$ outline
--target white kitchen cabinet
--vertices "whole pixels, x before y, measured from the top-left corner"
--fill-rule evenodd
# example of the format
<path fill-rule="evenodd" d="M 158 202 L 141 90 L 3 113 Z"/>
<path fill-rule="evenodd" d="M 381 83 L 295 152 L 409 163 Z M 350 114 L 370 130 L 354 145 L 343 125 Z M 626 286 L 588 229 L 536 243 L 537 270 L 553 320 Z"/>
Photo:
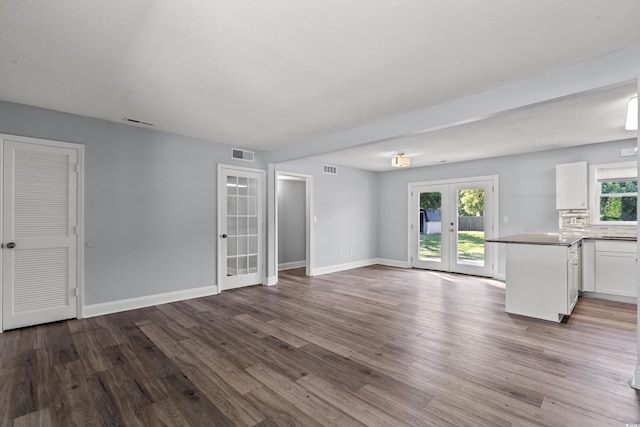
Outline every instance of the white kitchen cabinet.
<path fill-rule="evenodd" d="M 587 162 L 577 162 L 575 163 L 560 164 L 556 165 L 556 209 L 588 209 L 588 183 Z"/>
<path fill-rule="evenodd" d="M 595 242 L 595 292 L 597 293 L 630 297 L 637 297 L 637 243 L 632 241 L 599 240 Z"/>
<path fill-rule="evenodd" d="M 556 322 L 560 322 L 564 315 L 570 315 L 578 299 L 580 280 L 580 259 L 579 244 L 567 245 L 521 244 L 509 244 L 507 248 L 506 267 L 505 310 L 507 312 Z"/>

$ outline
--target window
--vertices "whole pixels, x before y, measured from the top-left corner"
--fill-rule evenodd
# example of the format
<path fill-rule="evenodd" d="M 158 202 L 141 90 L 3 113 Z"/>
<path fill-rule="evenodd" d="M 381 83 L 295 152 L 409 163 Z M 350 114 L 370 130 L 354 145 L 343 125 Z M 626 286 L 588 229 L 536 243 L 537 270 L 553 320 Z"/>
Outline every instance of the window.
<path fill-rule="evenodd" d="M 591 219 L 592 224 L 610 225 L 621 224 L 637 224 L 637 197 L 638 193 L 637 162 L 625 162 L 616 164 L 596 165 L 591 167 L 591 186 L 592 190 Z"/>

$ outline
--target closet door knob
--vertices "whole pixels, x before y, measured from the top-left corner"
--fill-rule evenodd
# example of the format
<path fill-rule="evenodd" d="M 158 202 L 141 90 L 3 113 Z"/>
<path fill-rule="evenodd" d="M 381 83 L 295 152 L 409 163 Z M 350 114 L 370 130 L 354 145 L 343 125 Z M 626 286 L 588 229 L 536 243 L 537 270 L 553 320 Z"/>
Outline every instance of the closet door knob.
<path fill-rule="evenodd" d="M 221 237 L 225 239 L 229 236 L 226 234 L 222 234 Z"/>
<path fill-rule="evenodd" d="M 12 249 L 16 247 L 16 244 L 14 242 L 10 242 L 6 244 L 6 246 L 8 249 Z"/>

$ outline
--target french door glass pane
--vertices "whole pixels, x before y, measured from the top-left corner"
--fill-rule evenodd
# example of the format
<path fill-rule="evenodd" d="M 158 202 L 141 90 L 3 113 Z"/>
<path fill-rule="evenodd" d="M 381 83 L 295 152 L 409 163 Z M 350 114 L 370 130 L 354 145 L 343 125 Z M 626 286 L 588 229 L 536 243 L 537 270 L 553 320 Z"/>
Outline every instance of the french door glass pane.
<path fill-rule="evenodd" d="M 253 178 L 228 176 L 227 181 L 227 236 L 227 276 L 235 276 L 257 272 L 257 256 L 258 236 L 258 203 L 257 199 L 258 191 L 258 180 Z"/>
<path fill-rule="evenodd" d="M 485 224 L 484 212 L 485 190 L 478 188 L 469 188 L 459 190 L 457 196 L 458 229 L 457 232 L 457 263 L 478 266 L 484 266 L 485 260 L 485 238 L 484 234 Z"/>
<path fill-rule="evenodd" d="M 441 222 L 442 202 L 442 192 L 425 192 L 420 194 L 419 227 L 420 238 L 419 259 L 431 261 L 441 261 L 442 253 L 442 226 Z"/>

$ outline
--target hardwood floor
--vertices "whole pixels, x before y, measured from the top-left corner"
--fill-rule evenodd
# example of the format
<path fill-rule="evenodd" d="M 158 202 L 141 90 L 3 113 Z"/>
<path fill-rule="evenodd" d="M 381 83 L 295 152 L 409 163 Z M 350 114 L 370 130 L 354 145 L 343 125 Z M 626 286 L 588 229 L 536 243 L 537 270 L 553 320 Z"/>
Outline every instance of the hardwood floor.
<path fill-rule="evenodd" d="M 99 317 L 45 325 L 0 333 L 0 426 L 181 425 L 206 426 L 217 425 L 299 426 L 499 425 L 601 426 L 640 422 L 640 396 L 629 384 L 636 362 L 636 306 L 581 298 L 571 318 L 560 325 L 504 313 L 504 291 L 496 281 L 465 276 L 375 266 L 306 279 L 299 269 L 281 273 L 279 286 L 243 288 L 214 296 Z"/>

